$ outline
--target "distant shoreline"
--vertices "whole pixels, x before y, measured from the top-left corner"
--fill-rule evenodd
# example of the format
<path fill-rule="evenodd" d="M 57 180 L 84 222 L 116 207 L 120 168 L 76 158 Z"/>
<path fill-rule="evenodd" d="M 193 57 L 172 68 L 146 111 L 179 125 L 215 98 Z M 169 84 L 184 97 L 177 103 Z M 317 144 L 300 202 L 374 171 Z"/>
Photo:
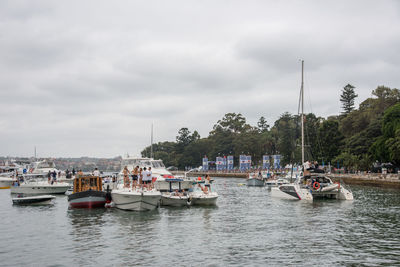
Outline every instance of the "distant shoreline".
<path fill-rule="evenodd" d="M 347 184 L 352 185 L 357 185 L 378 187 L 387 188 L 400 189 L 400 174 L 389 174 L 373 173 L 368 174 L 329 174 L 328 176 L 335 181 L 339 181 L 340 180 Z M 246 178 L 248 173 L 233 173 L 211 172 L 191 172 L 186 174 L 187 176 L 194 177 L 199 176 L 203 176 L 207 174 L 213 177 Z M 181 170 L 176 172 L 172 172 L 175 174 L 185 174 Z"/>

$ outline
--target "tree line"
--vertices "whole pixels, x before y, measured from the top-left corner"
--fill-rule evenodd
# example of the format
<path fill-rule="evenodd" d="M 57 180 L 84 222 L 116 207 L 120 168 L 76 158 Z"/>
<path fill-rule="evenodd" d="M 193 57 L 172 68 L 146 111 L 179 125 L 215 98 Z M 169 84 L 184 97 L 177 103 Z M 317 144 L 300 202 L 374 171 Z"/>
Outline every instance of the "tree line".
<path fill-rule="evenodd" d="M 305 132 L 305 159 L 335 166 L 345 167 L 348 171 L 361 170 L 371 170 L 373 162 L 390 162 L 396 165 L 400 165 L 400 90 L 393 88 L 379 86 L 372 91 L 372 96 L 360 103 L 358 110 L 354 106 L 354 101 L 357 96 L 354 85 L 347 84 L 343 89 L 340 100 L 342 105 L 342 114 L 323 118 L 311 113 L 305 114 L 304 118 Z M 253 164 L 262 166 L 262 155 L 282 154 L 281 164 L 301 163 L 301 125 L 300 116 L 285 112 L 270 126 L 263 115 L 258 121 L 257 125 L 253 126 L 247 123 L 245 117 L 239 113 L 227 113 L 215 124 L 207 137 L 201 138 L 197 130 L 191 131 L 185 127 L 179 130 L 175 142 L 160 142 L 153 145 L 154 158 L 162 159 L 167 166 L 175 166 L 181 169 L 187 166 L 200 166 L 202 159 L 205 155 L 211 160 L 218 156 L 224 156 L 233 155 L 237 167 L 240 154 L 252 155 Z M 150 146 L 142 150 L 142 156 L 150 156 Z"/>

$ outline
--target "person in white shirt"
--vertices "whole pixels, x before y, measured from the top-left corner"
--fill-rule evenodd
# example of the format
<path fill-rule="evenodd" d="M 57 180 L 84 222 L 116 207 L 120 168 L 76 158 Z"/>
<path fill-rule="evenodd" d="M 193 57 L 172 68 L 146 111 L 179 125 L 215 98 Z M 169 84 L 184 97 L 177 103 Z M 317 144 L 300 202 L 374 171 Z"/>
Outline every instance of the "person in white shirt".
<path fill-rule="evenodd" d="M 146 187 L 147 187 L 148 181 L 148 172 L 146 167 L 144 167 L 142 173 L 142 175 L 143 179 L 142 177 L 143 186 Z"/>
<path fill-rule="evenodd" d="M 99 172 L 98 168 L 94 168 L 96 169 L 93 171 L 93 176 L 98 176 L 96 177 L 100 176 L 100 172 Z"/>

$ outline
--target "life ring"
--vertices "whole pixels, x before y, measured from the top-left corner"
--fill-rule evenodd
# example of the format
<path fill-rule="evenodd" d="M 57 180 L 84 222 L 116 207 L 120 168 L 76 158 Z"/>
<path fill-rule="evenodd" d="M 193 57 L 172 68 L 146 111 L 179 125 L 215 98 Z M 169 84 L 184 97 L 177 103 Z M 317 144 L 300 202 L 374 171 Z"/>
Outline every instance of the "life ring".
<path fill-rule="evenodd" d="M 321 187 L 320 184 L 321 183 L 315 182 L 313 183 L 313 187 L 316 191 L 317 190 Z"/>

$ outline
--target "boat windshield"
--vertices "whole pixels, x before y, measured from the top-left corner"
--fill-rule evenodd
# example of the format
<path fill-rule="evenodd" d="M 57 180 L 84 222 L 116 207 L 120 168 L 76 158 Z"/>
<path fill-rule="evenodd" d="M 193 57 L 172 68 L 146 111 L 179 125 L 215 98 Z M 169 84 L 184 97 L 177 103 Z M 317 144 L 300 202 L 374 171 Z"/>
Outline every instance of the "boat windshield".
<path fill-rule="evenodd" d="M 139 165 L 140 161 L 137 159 L 125 159 L 123 160 L 122 161 L 122 166 L 126 166 L 130 165 L 135 166 Z"/>
<path fill-rule="evenodd" d="M 165 167 L 162 161 L 160 160 L 156 160 L 158 161 L 153 161 L 152 164 L 153 167 L 156 168 L 165 168 Z"/>
<path fill-rule="evenodd" d="M 38 168 L 55 168 L 55 166 L 54 162 L 40 162 L 37 167 Z"/>

